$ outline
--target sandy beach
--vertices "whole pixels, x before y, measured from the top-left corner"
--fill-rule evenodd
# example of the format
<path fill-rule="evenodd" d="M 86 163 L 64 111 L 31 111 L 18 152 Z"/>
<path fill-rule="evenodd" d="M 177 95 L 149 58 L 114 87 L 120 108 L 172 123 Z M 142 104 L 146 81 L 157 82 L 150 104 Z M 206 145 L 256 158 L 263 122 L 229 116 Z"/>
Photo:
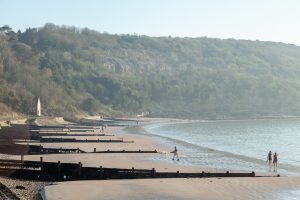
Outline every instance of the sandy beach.
<path fill-rule="evenodd" d="M 107 200 L 128 199 L 205 199 L 209 200 L 220 199 L 230 200 L 237 199 L 277 199 L 284 199 L 296 193 L 300 190 L 300 177 L 286 177 L 262 178 L 256 177 L 254 178 L 214 178 L 172 179 L 150 179 L 128 180 L 110 180 L 88 181 L 78 181 L 54 183 L 45 187 L 45 191 L 46 199 L 51 200 L 61 199 L 65 200 L 72 199 L 102 199 Z M 149 169 L 154 168 L 158 171 L 164 171 L 197 172 L 205 171 L 212 172 L 225 170 L 182 165 L 181 163 L 176 161 L 170 162 L 172 154 L 156 154 L 94 154 L 43 155 L 44 161 L 63 162 L 82 162 L 84 166 L 97 166 L 123 168 Z M 79 148 L 88 151 L 93 151 L 93 147 L 99 150 L 136 150 L 140 149 L 144 150 L 171 151 L 173 147 L 161 143 L 155 138 L 143 135 L 131 134 L 119 128 L 109 127 L 104 133 L 116 135 L 112 138 L 121 137 L 125 140 L 134 140 L 134 143 L 62 143 L 60 144 L 46 143 L 41 144 L 45 147 L 66 147 Z M 25 156 L 25 160 L 39 160 L 41 156 L 35 155 Z M 158 156 L 165 157 L 166 161 L 162 159 L 158 160 L 152 159 Z M 134 131 L 134 129 L 129 129 L 129 131 Z"/>
<path fill-rule="evenodd" d="M 47 200 L 89 199 L 94 200 L 98 199 L 109 200 L 126 199 L 124 200 L 151 199 L 196 199 L 213 200 L 218 199 L 233 200 L 237 199 L 256 200 L 270 199 L 273 200 L 297 199 L 300 189 L 300 177 L 283 175 L 283 177 L 266 177 L 244 178 L 197 178 L 151 179 L 117 180 L 81 181 L 57 182 L 44 186 L 45 196 Z M 156 150 L 160 153 L 116 153 L 98 154 L 92 153 L 76 154 L 25 155 L 24 160 L 40 160 L 41 155 L 44 161 L 55 162 L 65 162 L 76 163 L 80 162 L 85 166 L 101 166 L 109 168 L 121 168 L 150 169 L 154 168 L 158 171 L 165 172 L 200 172 L 204 171 L 209 172 L 224 172 L 229 169 L 216 169 L 199 166 L 188 166 L 176 161 L 172 161 L 172 156 L 169 152 L 173 150 L 173 146 L 168 145 L 161 142 L 155 137 L 144 135 L 142 126 L 133 126 L 131 127 L 107 127 L 104 132 L 106 134 L 111 134 L 115 136 L 93 136 L 88 139 L 113 139 L 122 138 L 126 141 L 135 141 L 132 143 L 40 143 L 43 147 L 68 148 L 79 148 L 87 152 L 92 152 L 96 147 L 97 151 L 114 150 Z M 29 181 L 19 181 L 11 179 L 1 178 L 0 181 L 8 187 L 22 199 L 32 199 L 37 189 L 41 187 L 44 183 Z M 144 124 L 162 122 L 158 119 L 153 120 L 145 120 Z M 26 186 L 26 190 L 15 189 L 16 185 Z M 276 175 L 273 173 L 255 173 L 258 175 Z M 84 139 L 87 137 L 81 136 L 74 136 L 71 138 Z M 9 158 L 18 159 L 16 155 Z M 186 152 L 180 152 L 181 156 Z M 166 119 L 161 120 L 166 123 Z"/>
<path fill-rule="evenodd" d="M 300 190 L 300 177 L 284 177 L 282 178 L 225 178 L 219 179 L 215 178 L 199 179 L 175 179 L 121 180 L 89 181 L 80 181 L 60 183 L 56 185 L 46 186 L 46 196 L 48 200 L 65 199 L 86 199 L 97 200 L 101 199 L 110 200 L 115 200 L 119 199 L 128 200 L 137 200 L 142 199 L 146 200 L 159 199 L 166 200 L 193 199 L 197 200 L 201 199 L 206 200 L 244 200 L 297 199 L 295 198 L 291 198 L 294 190 Z"/>

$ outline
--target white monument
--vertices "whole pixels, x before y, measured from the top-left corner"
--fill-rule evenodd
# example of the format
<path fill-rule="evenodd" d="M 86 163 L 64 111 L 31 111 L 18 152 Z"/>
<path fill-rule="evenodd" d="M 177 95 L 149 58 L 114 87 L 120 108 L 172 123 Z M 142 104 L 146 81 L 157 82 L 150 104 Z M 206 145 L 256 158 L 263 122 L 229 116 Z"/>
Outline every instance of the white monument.
<path fill-rule="evenodd" d="M 41 107 L 40 98 L 38 98 L 37 107 L 37 116 L 41 116 Z"/>

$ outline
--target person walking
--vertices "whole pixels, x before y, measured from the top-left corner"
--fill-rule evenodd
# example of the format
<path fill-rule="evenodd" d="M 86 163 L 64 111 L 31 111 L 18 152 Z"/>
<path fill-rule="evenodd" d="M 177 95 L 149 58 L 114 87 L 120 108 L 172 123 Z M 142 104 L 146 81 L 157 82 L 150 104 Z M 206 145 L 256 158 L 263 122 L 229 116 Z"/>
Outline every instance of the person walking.
<path fill-rule="evenodd" d="M 176 159 L 174 158 L 177 157 L 177 161 L 179 161 L 178 151 L 176 145 L 174 149 L 172 152 L 169 152 L 174 154 L 172 160 Z"/>
<path fill-rule="evenodd" d="M 278 155 L 276 151 L 273 156 L 273 160 L 274 172 L 277 172 L 278 164 Z"/>
<path fill-rule="evenodd" d="M 272 170 L 272 151 L 269 151 L 267 158 L 267 159 L 269 166 L 269 172 L 273 171 Z"/>

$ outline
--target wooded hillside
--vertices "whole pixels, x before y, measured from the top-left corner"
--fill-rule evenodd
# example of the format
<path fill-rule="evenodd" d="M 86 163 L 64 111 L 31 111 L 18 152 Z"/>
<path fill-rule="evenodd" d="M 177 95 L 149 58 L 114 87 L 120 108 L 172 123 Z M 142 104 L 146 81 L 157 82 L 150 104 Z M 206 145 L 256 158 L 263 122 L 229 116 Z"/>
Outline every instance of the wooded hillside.
<path fill-rule="evenodd" d="M 150 112 L 154 116 L 202 118 L 226 118 L 255 117 L 279 115 L 300 115 L 300 47 L 289 44 L 255 41 L 247 41 L 230 39 L 226 40 L 205 38 L 188 38 L 154 37 L 131 35 L 113 35 L 105 33 L 100 33 L 93 30 L 47 24 L 43 27 L 28 29 L 24 32 L 11 30 L 8 25 L 0 28 L 0 104 L 20 113 L 29 114 L 35 113 L 37 96 L 41 99 L 44 114 L 53 115 L 67 115 L 83 112 L 94 114 L 102 112 L 110 114 L 137 114 L 143 112 Z"/>

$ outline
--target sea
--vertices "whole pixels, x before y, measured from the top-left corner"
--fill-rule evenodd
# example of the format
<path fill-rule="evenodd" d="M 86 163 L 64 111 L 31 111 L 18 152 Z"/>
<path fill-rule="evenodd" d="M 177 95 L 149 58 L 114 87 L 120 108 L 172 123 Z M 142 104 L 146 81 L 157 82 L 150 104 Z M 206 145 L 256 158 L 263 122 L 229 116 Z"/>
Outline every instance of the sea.
<path fill-rule="evenodd" d="M 292 118 L 294 119 L 273 119 L 251 120 L 228 120 L 206 121 L 198 121 L 166 122 L 144 125 L 144 134 L 149 135 L 172 147 L 177 146 L 180 158 L 180 163 L 185 165 L 205 167 L 230 170 L 240 170 L 262 172 L 268 172 L 267 155 L 269 151 L 277 152 L 279 160 L 278 170 L 281 174 L 290 175 L 300 175 L 300 119 Z M 152 159 L 165 159 L 162 157 Z M 167 159 L 170 163 L 172 159 Z"/>

